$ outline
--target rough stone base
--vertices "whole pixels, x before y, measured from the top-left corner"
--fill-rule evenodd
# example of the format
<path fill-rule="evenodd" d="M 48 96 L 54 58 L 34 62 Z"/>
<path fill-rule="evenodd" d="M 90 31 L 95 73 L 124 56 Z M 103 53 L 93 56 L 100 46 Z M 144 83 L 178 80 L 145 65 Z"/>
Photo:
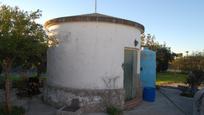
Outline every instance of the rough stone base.
<path fill-rule="evenodd" d="M 124 96 L 125 94 L 124 89 L 116 89 L 92 90 L 86 90 L 88 89 L 83 90 L 77 89 L 63 88 L 51 86 L 46 85 L 44 88 L 43 95 L 43 97 L 44 101 L 58 108 L 72 104 L 71 103 L 72 99 L 79 99 L 80 103 L 80 106 L 83 112 L 98 112 L 105 111 L 107 106 L 113 106 L 118 108 L 123 109 L 124 105 Z"/>

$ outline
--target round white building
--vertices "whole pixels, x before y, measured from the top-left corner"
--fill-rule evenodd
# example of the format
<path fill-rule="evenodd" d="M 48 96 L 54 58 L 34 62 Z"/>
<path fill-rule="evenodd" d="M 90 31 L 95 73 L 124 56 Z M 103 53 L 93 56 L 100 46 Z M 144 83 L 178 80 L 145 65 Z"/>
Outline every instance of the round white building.
<path fill-rule="evenodd" d="M 140 36 L 144 31 L 144 26 L 138 23 L 131 21 L 95 13 L 91 14 L 57 18 L 49 20 L 45 23 L 45 27 L 58 42 L 57 45 L 49 48 L 47 54 L 47 73 L 48 75 L 47 84 L 44 91 L 44 100 L 51 104 L 59 107 L 65 105 L 69 105 L 73 99 L 79 99 L 81 108 L 85 111 L 104 111 L 106 104 L 123 108 L 125 100 L 129 100 L 134 99 L 137 95 L 136 88 L 137 90 L 137 82 L 140 72 Z"/>

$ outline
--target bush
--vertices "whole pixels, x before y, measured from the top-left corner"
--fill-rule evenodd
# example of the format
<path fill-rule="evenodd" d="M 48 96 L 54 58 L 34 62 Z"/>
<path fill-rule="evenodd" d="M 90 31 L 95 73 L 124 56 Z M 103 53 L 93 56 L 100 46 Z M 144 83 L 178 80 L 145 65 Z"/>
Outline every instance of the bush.
<path fill-rule="evenodd" d="M 201 70 L 195 70 L 191 72 L 190 72 L 186 80 L 186 82 L 189 86 L 191 89 L 192 93 L 194 93 L 198 90 L 198 86 L 204 81 L 204 72 Z"/>
<path fill-rule="evenodd" d="M 29 97 L 40 94 L 41 93 L 40 90 L 40 84 L 41 86 L 40 79 L 37 77 L 31 77 L 27 79 L 23 79 L 23 78 L 20 80 L 19 81 L 17 87 L 18 85 L 17 90 L 18 91 L 17 94 L 20 98 L 21 97 Z"/>
<path fill-rule="evenodd" d="M 9 115 L 25 115 L 25 109 L 22 107 L 13 106 L 12 109 L 11 114 Z M 7 115 L 9 114 L 4 111 L 4 107 L 2 106 L 0 106 L 0 115 Z"/>
<path fill-rule="evenodd" d="M 111 107 L 107 107 L 107 111 L 108 115 L 122 115 L 122 110 L 113 106 L 109 106 Z"/>

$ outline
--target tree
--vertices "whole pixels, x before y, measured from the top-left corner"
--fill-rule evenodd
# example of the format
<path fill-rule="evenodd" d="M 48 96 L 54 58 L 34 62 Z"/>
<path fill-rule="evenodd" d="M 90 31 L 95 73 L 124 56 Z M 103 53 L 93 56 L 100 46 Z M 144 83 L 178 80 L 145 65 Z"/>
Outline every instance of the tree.
<path fill-rule="evenodd" d="M 169 67 L 169 63 L 172 62 L 172 61 L 174 58 L 176 54 L 172 53 L 171 52 L 170 48 L 163 45 L 164 46 L 161 46 L 157 49 L 156 54 L 157 58 L 156 56 L 157 64 L 157 70 L 158 72 L 162 71 L 166 71 Z"/>
<path fill-rule="evenodd" d="M 30 63 L 34 65 L 35 68 L 36 66 L 37 72 L 37 77 L 40 77 L 40 74 L 46 72 L 47 58 L 47 47 L 44 46 L 46 45 L 42 45 L 38 47 L 39 50 L 33 55 L 30 56 L 28 60 Z M 39 54 L 40 55 L 35 55 L 35 54 Z"/>
<path fill-rule="evenodd" d="M 29 12 L 21 10 L 17 7 L 12 7 L 5 5 L 1 5 L 0 8 L 0 59 L 0 63 L 3 69 L 3 71 L 5 78 L 5 108 L 9 115 L 10 111 L 11 113 L 10 91 L 11 85 L 11 81 L 9 78 L 9 76 L 11 69 L 17 65 L 21 65 L 28 68 L 35 62 L 38 62 L 32 60 L 36 60 L 36 57 L 40 58 L 41 57 L 43 53 L 42 52 L 46 51 L 47 45 L 46 39 L 47 37 L 44 30 L 43 29 L 42 25 L 36 23 L 35 20 L 41 17 L 41 11 L 39 10 L 33 12 Z"/>
<path fill-rule="evenodd" d="M 156 66 L 157 72 L 163 71 L 166 71 L 168 68 L 170 62 L 174 59 L 175 55 L 176 54 L 172 53 L 170 47 L 167 47 L 165 43 L 163 44 L 159 44 L 159 42 L 155 41 L 155 36 L 150 34 L 145 35 L 147 36 L 143 35 L 142 35 L 141 39 L 142 41 L 141 43 L 142 47 L 147 47 L 152 50 L 156 52 L 156 56 L 157 68 Z"/>

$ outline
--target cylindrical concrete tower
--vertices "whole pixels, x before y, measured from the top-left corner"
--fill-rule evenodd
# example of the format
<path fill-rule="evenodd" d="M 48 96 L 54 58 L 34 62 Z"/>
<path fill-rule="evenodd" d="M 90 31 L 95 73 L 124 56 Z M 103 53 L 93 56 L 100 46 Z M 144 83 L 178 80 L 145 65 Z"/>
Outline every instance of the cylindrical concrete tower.
<path fill-rule="evenodd" d="M 75 98 L 79 99 L 81 107 L 83 107 L 85 111 L 98 111 L 104 110 L 104 105 L 107 103 L 118 106 L 122 108 L 124 101 L 125 94 L 124 91 L 124 74 L 123 67 L 125 54 L 124 53 L 125 49 L 136 49 L 140 54 L 140 34 L 144 32 L 144 28 L 141 24 L 131 21 L 122 19 L 104 15 L 96 13 L 92 14 L 82 15 L 77 16 L 63 17 L 50 20 L 45 23 L 45 27 L 59 43 L 59 44 L 48 49 L 47 58 L 47 72 L 48 76 L 47 83 L 46 87 L 44 91 L 44 99 L 48 102 L 56 106 L 61 106 L 65 104 L 70 104 L 71 100 Z M 136 66 L 138 76 L 139 74 L 139 63 L 140 55 L 137 55 L 137 60 Z"/>

